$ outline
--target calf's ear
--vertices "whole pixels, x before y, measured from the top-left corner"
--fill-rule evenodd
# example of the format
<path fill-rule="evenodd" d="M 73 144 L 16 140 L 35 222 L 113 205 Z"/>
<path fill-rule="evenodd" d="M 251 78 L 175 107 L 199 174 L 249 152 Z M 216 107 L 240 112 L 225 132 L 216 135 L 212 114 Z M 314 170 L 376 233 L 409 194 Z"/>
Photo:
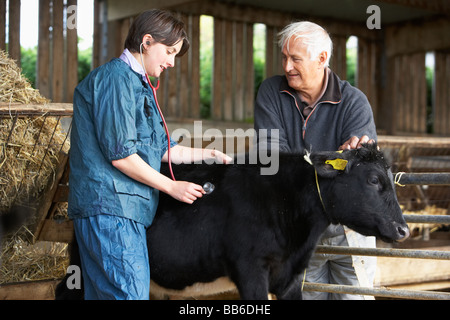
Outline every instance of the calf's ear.
<path fill-rule="evenodd" d="M 336 177 L 339 172 L 345 170 L 347 166 L 348 162 L 341 153 L 337 152 L 320 152 L 318 153 L 314 153 L 309 156 L 312 164 L 316 170 L 318 175 L 325 178 L 332 178 Z"/>

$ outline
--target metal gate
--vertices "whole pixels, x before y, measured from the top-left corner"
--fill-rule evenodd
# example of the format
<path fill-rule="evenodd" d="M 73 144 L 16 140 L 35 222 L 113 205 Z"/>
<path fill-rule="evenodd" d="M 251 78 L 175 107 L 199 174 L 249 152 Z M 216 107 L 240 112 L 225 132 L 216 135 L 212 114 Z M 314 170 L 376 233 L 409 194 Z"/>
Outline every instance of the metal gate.
<path fill-rule="evenodd" d="M 311 283 L 305 282 L 303 289 L 305 291 L 314 291 L 366 295 L 391 298 L 413 299 L 450 300 L 450 293 L 446 292 L 411 290 L 393 289 L 382 287 L 375 287 L 373 288 L 342 285 Z M 450 251 L 422 250 L 402 249 L 380 248 L 363 248 L 330 246 L 318 245 L 316 249 L 316 253 L 369 256 L 427 259 L 446 260 L 450 260 Z M 400 172 L 395 175 L 397 185 L 450 185 L 450 173 L 406 173 Z M 404 215 L 406 222 L 413 223 L 437 223 L 450 225 L 450 216 L 446 215 Z"/>

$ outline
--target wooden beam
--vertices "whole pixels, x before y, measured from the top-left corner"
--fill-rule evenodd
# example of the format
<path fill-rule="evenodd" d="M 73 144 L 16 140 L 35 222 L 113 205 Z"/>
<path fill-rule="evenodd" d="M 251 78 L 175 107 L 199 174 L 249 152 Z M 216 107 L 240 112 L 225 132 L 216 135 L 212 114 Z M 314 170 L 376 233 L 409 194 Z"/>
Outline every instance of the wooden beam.
<path fill-rule="evenodd" d="M 440 50 L 444 50 L 450 48 L 450 37 L 448 36 L 450 33 L 450 19 L 441 18 L 428 21 L 417 22 L 409 22 L 386 27 L 385 30 L 386 34 L 385 41 L 386 53 L 388 57 L 390 57 L 402 54 L 407 54 L 419 52 L 424 52 Z"/>
<path fill-rule="evenodd" d="M 71 116 L 73 113 L 73 105 L 70 103 L 60 103 L 38 104 L 29 104 L 13 103 L 11 104 L 0 104 L 0 115 L 7 115 L 19 113 L 17 114 L 22 115 L 43 115 L 45 114 L 52 115 Z"/>
<path fill-rule="evenodd" d="M 54 300 L 54 295 L 55 289 L 58 284 L 61 280 L 44 280 L 42 281 L 33 281 L 14 283 L 4 285 L 0 285 L 0 300 Z"/>
<path fill-rule="evenodd" d="M 73 96 L 74 90 L 78 83 L 78 49 L 77 28 L 70 27 L 68 26 L 66 30 L 67 34 L 67 42 L 66 73 L 66 93 L 64 101 L 69 102 L 73 102 Z M 71 6 L 77 6 L 77 0 L 68 0 L 68 8 Z M 70 17 L 75 13 L 67 11 L 67 19 L 72 18 Z"/>
<path fill-rule="evenodd" d="M 38 47 L 38 51 L 36 85 L 42 95 L 50 99 L 50 39 L 49 35 L 50 21 L 50 0 L 39 0 L 39 26 Z"/>
<path fill-rule="evenodd" d="M 442 13 L 450 15 L 450 2 L 447 0 L 378 0 L 379 2 L 383 2 L 392 4 L 401 5 L 407 7 L 426 10 L 431 11 L 438 13 Z"/>
<path fill-rule="evenodd" d="M 64 98 L 63 93 L 64 95 L 64 49 L 63 26 L 63 16 L 64 4 L 63 0 L 53 0 L 53 14 L 52 37 L 52 74 L 52 93 L 51 98 L 53 102 L 63 102 Z"/>
<path fill-rule="evenodd" d="M 55 194 L 58 187 L 58 183 L 54 183 L 48 185 L 44 191 L 42 199 L 41 199 L 36 211 L 36 217 L 35 221 L 31 227 L 30 225 L 30 232 L 34 235 L 36 239 L 40 239 L 40 235 L 43 230 L 49 211 L 53 203 L 53 199 Z M 58 160 L 58 167 L 56 171 L 55 177 L 55 181 L 59 182 L 64 173 L 68 160 L 68 154 L 60 153 Z"/>
<path fill-rule="evenodd" d="M 21 63 L 20 40 L 20 12 L 21 0 L 9 0 L 9 31 L 8 50 L 9 56 L 16 61 L 17 66 L 21 68 Z"/>
<path fill-rule="evenodd" d="M 6 51 L 6 38 L 5 40 L 6 34 L 6 0 L 0 0 L 0 50 Z"/>

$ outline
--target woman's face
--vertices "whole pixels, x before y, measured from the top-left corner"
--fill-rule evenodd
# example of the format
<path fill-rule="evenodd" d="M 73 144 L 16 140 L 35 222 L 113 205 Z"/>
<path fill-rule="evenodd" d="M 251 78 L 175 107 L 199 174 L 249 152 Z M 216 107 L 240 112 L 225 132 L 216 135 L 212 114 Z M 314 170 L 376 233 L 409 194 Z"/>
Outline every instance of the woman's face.
<path fill-rule="evenodd" d="M 170 67 L 174 67 L 175 63 L 175 58 L 181 49 L 184 41 L 178 41 L 174 46 L 168 46 L 157 42 L 152 39 L 150 45 L 145 45 L 145 49 L 143 53 L 143 57 L 146 71 L 149 76 L 154 77 L 159 77 L 162 72 L 166 69 Z"/>

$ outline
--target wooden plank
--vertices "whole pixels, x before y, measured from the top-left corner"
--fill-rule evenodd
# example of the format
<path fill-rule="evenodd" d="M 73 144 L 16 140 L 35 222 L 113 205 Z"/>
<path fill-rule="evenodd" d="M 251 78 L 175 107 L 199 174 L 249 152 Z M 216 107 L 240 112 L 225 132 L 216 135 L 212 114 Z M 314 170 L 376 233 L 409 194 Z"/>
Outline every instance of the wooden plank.
<path fill-rule="evenodd" d="M 20 14 L 21 0 L 15 0 L 13 1 L 9 1 L 9 31 L 8 50 L 9 56 L 16 61 L 17 66 L 21 68 L 21 62 L 20 39 Z"/>
<path fill-rule="evenodd" d="M 245 85 L 245 92 L 244 103 L 245 119 L 253 119 L 254 111 L 255 90 L 254 85 L 254 70 L 253 47 L 253 24 L 247 23 L 245 30 L 246 30 L 245 35 L 246 35 L 244 43 L 246 44 L 245 49 L 245 74 L 246 78 Z"/>
<path fill-rule="evenodd" d="M 62 222 L 49 219 L 45 219 L 44 221 L 37 240 L 42 241 L 49 241 L 56 242 L 71 243 L 73 239 L 73 221 L 69 220 L 63 221 Z"/>
<path fill-rule="evenodd" d="M 377 260 L 377 270 L 375 280 L 375 286 L 385 286 L 413 284 L 426 282 L 445 281 L 450 280 L 450 261 L 442 260 L 415 259 L 409 258 L 400 258 L 378 257 Z M 426 250 L 443 250 L 448 251 L 450 247 L 440 247 L 436 248 L 426 248 Z"/>
<path fill-rule="evenodd" d="M 93 15 L 94 20 L 93 33 L 93 37 L 92 60 L 92 64 L 93 68 L 100 66 L 101 44 L 101 20 L 100 16 L 101 12 L 100 8 L 101 4 L 100 5 L 100 0 L 94 0 L 93 7 L 94 14 Z"/>
<path fill-rule="evenodd" d="M 35 281 L 15 283 L 3 285 L 0 285 L 0 300 L 54 300 L 54 295 L 55 289 L 58 284 L 61 280 L 45 280 L 43 281 Z"/>
<path fill-rule="evenodd" d="M 47 114 L 52 115 L 71 116 L 73 113 L 73 107 L 72 103 L 60 103 L 38 104 L 28 104 L 14 103 L 10 104 L 0 103 L 0 115 L 8 115 L 17 113 L 21 115 L 40 115 Z"/>
<path fill-rule="evenodd" d="M 236 121 L 240 121 L 244 120 L 244 83 L 245 79 L 244 66 L 244 24 L 240 22 L 236 22 L 235 25 L 235 71 L 234 73 L 235 77 L 234 102 L 233 119 Z"/>
<path fill-rule="evenodd" d="M 223 119 L 227 121 L 233 120 L 233 80 L 232 78 L 234 73 L 233 44 L 233 22 L 229 20 L 225 20 L 225 39 L 222 38 L 225 47 L 224 56 L 224 63 L 223 67 L 224 79 L 224 83 L 222 83 L 223 95 Z"/>
<path fill-rule="evenodd" d="M 67 43 L 66 72 L 66 84 L 67 90 L 66 94 L 65 101 L 72 102 L 73 98 L 74 90 L 78 83 L 78 49 L 77 28 L 67 28 Z M 68 0 L 67 7 L 73 6 L 77 6 L 77 0 Z M 67 20 L 75 13 L 67 11 Z"/>
<path fill-rule="evenodd" d="M 189 98 L 191 90 L 191 76 L 189 71 L 190 67 L 190 62 L 191 54 L 190 50 L 180 58 L 179 58 L 174 62 L 179 65 L 179 87 L 180 89 L 177 93 L 177 98 L 179 102 L 177 105 L 177 115 L 182 118 L 186 118 L 190 113 L 190 98 Z M 189 35 L 190 29 L 189 16 L 183 15 L 177 17 L 185 23 L 185 30 Z"/>
<path fill-rule="evenodd" d="M 64 4 L 63 0 L 53 0 L 53 7 L 52 44 L 52 92 L 51 99 L 55 102 L 63 102 L 64 98 L 63 93 L 64 95 L 64 77 L 63 79 L 64 71 L 64 58 L 63 60 L 64 54 L 63 21 L 63 16 Z"/>
<path fill-rule="evenodd" d="M 40 239 L 40 234 L 48 214 L 53 201 L 54 196 L 58 187 L 58 183 L 54 183 L 48 185 L 44 191 L 43 196 L 37 208 L 35 222 L 31 225 L 29 229 L 36 239 Z M 59 181 L 63 175 L 69 158 L 68 154 L 60 153 L 58 161 L 58 167 L 56 171 L 55 177 L 55 181 Z"/>
<path fill-rule="evenodd" d="M 222 120 L 223 116 L 222 109 L 223 101 L 222 88 L 224 79 L 223 78 L 223 66 L 224 52 L 223 39 L 225 24 L 223 20 L 221 19 L 214 18 L 214 44 L 213 67 L 212 92 L 211 115 L 212 119 L 217 120 Z"/>
<path fill-rule="evenodd" d="M 191 56 L 191 88 L 190 113 L 190 117 L 195 118 L 200 118 L 200 15 L 191 15 L 191 23 L 190 42 L 191 46 L 189 51 Z"/>
<path fill-rule="evenodd" d="M 435 54 L 435 79 L 434 86 L 435 84 L 434 127 L 434 133 L 442 135 L 450 135 L 450 94 L 448 89 L 450 86 L 450 52 L 446 51 L 437 51 Z"/>
<path fill-rule="evenodd" d="M 450 46 L 450 37 L 447 36 L 450 34 L 450 19 L 445 17 L 428 20 L 416 21 L 416 20 L 402 24 L 397 24 L 385 27 L 383 29 L 385 33 L 385 45 L 387 57 L 390 57 L 402 54 L 409 54 L 419 52 L 423 52 L 448 49 Z"/>
<path fill-rule="evenodd" d="M 0 50 L 6 51 L 6 43 L 5 39 L 6 35 L 6 0 L 0 0 Z"/>
<path fill-rule="evenodd" d="M 36 83 L 37 88 L 44 97 L 50 98 L 50 39 L 49 35 L 50 21 L 50 0 L 39 0 L 39 29 L 38 52 L 37 70 Z"/>

